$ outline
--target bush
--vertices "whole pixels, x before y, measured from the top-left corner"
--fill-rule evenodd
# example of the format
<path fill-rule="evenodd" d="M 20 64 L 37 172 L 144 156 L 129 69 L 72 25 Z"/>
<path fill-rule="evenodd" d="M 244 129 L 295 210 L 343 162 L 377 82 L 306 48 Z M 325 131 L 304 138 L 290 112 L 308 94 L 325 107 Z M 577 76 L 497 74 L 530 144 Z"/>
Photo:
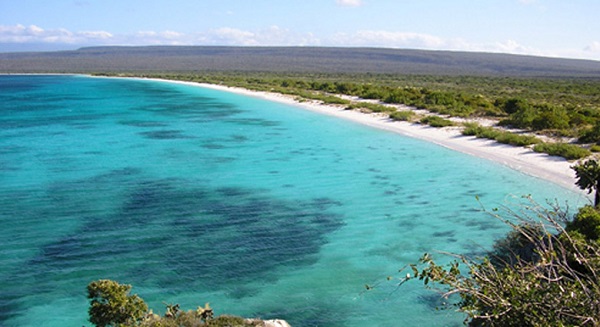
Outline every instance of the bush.
<path fill-rule="evenodd" d="M 428 116 L 423 118 L 419 121 L 423 124 L 427 124 L 430 126 L 439 128 L 443 127 L 454 126 L 454 122 L 451 121 L 438 116 Z"/>
<path fill-rule="evenodd" d="M 414 116 L 414 112 L 412 111 L 394 111 L 396 112 L 392 112 L 389 116 L 392 120 L 397 121 L 410 121 Z"/>
<path fill-rule="evenodd" d="M 204 307 L 199 307 L 195 310 L 182 311 L 178 304 L 173 305 L 167 304 L 165 313 L 162 317 L 149 310 L 143 299 L 135 295 L 129 295 L 131 285 L 123 285 L 111 280 L 99 280 L 91 282 L 88 286 L 88 297 L 91 301 L 89 311 L 89 321 L 98 327 L 116 326 L 123 327 L 203 327 L 246 327 L 263 326 L 264 322 L 257 320 L 246 320 L 240 317 L 223 315 L 213 319 L 213 310 L 207 302 Z"/>
<path fill-rule="evenodd" d="M 599 121 L 591 128 L 586 129 L 581 132 L 579 137 L 579 141 L 585 143 L 600 142 L 600 121 Z"/>
<path fill-rule="evenodd" d="M 91 300 L 89 310 L 89 321 L 97 327 L 113 326 L 130 325 L 134 325 L 141 321 L 148 308 L 145 302 L 136 295 L 128 295 L 131 289 L 131 285 L 123 285 L 111 280 L 99 280 L 90 283 L 87 287 L 88 297 Z"/>
<path fill-rule="evenodd" d="M 521 135 L 509 132 L 502 132 L 494 139 L 500 143 L 512 145 L 517 146 L 525 146 L 539 143 L 541 141 L 534 136 L 528 135 Z"/>
<path fill-rule="evenodd" d="M 322 100 L 324 104 L 335 104 L 346 105 L 350 103 L 350 101 L 336 96 L 321 96 L 316 98 L 316 100 Z"/>
<path fill-rule="evenodd" d="M 421 280 L 428 287 L 444 292 L 444 298 L 454 294 L 459 294 L 458 303 L 454 303 L 458 310 L 467 315 L 466 323 L 470 326 L 581 326 L 585 325 L 596 326 L 600 315 L 600 288 L 598 284 L 596 272 L 599 268 L 600 248 L 597 243 L 582 241 L 561 227 L 568 215 L 557 208 L 545 209 L 535 203 L 522 213 L 508 212 L 513 216 L 508 219 L 492 214 L 514 230 L 506 239 L 497 244 L 494 251 L 514 251 L 495 264 L 487 258 L 473 259 L 462 256 L 446 266 L 437 265 L 430 254 L 425 254 L 418 264 L 407 265 L 412 271 L 400 278 L 401 284 L 414 279 Z M 592 214 L 593 227 L 597 227 L 599 212 Z M 583 208 L 579 215 L 589 215 L 585 211 L 595 211 L 594 207 Z M 518 253 L 529 253 L 534 255 L 527 258 L 520 257 Z M 582 229 L 587 230 L 587 223 Z"/>
<path fill-rule="evenodd" d="M 589 205 L 581 208 L 578 213 L 571 222 L 567 223 L 566 230 L 569 232 L 577 232 L 584 236 L 586 240 L 596 242 L 600 239 L 600 212 L 595 208 Z"/>
<path fill-rule="evenodd" d="M 534 146 L 533 151 L 540 153 L 545 153 L 556 156 L 560 156 L 568 160 L 575 160 L 584 158 L 592 154 L 589 150 L 580 147 L 576 145 L 564 143 L 541 143 Z"/>
<path fill-rule="evenodd" d="M 484 127 L 478 124 L 474 123 L 465 123 L 464 125 L 465 127 L 462 132 L 463 135 L 470 136 L 475 136 L 479 138 L 495 139 L 501 132 L 491 127 Z"/>
<path fill-rule="evenodd" d="M 373 112 L 390 112 L 395 110 L 395 108 L 388 106 L 383 105 L 381 104 L 366 102 L 357 102 L 359 103 L 355 103 L 348 106 L 347 109 L 351 110 L 354 109 L 368 109 L 372 111 Z"/>
<path fill-rule="evenodd" d="M 465 123 L 465 128 L 462 132 L 463 135 L 470 135 L 475 136 L 479 138 L 485 138 L 494 140 L 500 143 L 512 145 L 517 146 L 525 146 L 533 144 L 537 144 L 541 141 L 534 136 L 526 135 L 521 135 L 513 133 L 506 131 L 501 131 L 497 129 L 490 127 L 484 127 L 474 123 Z"/>
<path fill-rule="evenodd" d="M 523 101 L 510 101 L 510 100 L 505 103 L 505 112 L 512 112 L 508 118 L 500 122 L 501 125 L 506 126 L 513 126 L 519 128 L 537 130 L 535 131 L 548 130 L 564 130 L 570 128 L 570 118 L 567 109 L 561 106 L 557 106 L 546 104 L 531 105 Z"/>
<path fill-rule="evenodd" d="M 545 104 L 536 106 L 536 107 L 538 113 L 536 118 L 532 121 L 531 126 L 534 130 L 538 130 L 553 129 L 555 130 L 568 129 L 570 125 L 569 124 L 570 118 L 565 108 L 557 106 L 552 106 Z"/>

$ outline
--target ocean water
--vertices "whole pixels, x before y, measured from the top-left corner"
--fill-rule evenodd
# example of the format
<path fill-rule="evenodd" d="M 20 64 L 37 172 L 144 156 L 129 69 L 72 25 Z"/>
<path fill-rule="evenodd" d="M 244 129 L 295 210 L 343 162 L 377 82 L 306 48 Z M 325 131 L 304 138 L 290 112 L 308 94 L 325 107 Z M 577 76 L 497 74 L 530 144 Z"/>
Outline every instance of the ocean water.
<path fill-rule="evenodd" d="M 581 195 L 499 165 L 417 140 L 265 100 L 191 86 L 163 82 L 71 76 L 0 76 L 0 326 L 88 326 L 86 286 L 92 280 L 106 278 L 133 285 L 133 292 L 145 299 L 154 311 L 164 312 L 164 303 L 179 303 L 183 309 L 192 309 L 209 301 L 218 314 L 287 319 L 293 326 L 461 326 L 463 317 L 452 310 L 436 310 L 440 298 L 416 281 L 398 287 L 387 279 L 408 263 L 416 262 L 424 252 L 446 251 L 464 254 L 480 254 L 506 232 L 506 227 L 481 211 L 481 205 L 490 208 L 513 204 L 520 195 L 532 194 L 539 202 L 557 199 L 574 208 L 590 202 Z M 375 285 L 375 289 L 367 292 L 364 284 Z"/>

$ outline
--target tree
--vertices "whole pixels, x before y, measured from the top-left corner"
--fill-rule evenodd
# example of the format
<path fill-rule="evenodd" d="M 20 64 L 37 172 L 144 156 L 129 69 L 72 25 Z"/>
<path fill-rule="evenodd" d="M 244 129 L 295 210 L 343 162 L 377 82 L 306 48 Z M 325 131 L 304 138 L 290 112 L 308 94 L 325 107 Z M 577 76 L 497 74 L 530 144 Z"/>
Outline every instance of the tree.
<path fill-rule="evenodd" d="M 596 160 L 591 159 L 584 162 L 571 167 L 576 173 L 576 185 L 580 187 L 581 189 L 586 190 L 590 193 L 595 192 L 595 197 L 594 206 L 597 207 L 600 203 L 600 195 L 599 191 L 600 185 L 600 166 Z"/>
<path fill-rule="evenodd" d="M 131 289 L 131 285 L 123 285 L 111 280 L 98 280 L 90 283 L 87 287 L 88 297 L 91 301 L 88 313 L 90 322 L 99 327 L 106 327 L 131 326 L 136 324 L 142 320 L 148 309 L 147 305 L 141 298 L 136 295 L 128 295 Z"/>

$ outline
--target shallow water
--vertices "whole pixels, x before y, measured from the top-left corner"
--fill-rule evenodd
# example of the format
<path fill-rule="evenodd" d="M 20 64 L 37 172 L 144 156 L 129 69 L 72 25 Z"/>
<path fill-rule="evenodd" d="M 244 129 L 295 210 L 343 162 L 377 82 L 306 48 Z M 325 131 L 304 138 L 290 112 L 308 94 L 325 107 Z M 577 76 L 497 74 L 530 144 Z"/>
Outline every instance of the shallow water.
<path fill-rule="evenodd" d="M 451 311 L 435 311 L 439 298 L 416 282 L 398 288 L 384 280 L 406 264 L 414 262 L 425 252 L 444 251 L 468 254 L 479 254 L 507 229 L 481 211 L 481 203 L 488 208 L 504 205 L 513 196 L 532 194 L 540 202 L 551 199 L 567 200 L 572 208 L 589 202 L 586 198 L 547 182 L 442 147 L 273 102 L 191 86 L 163 82 L 67 76 L 0 76 L 0 267 L 0 326 L 88 326 L 85 287 L 92 280 L 106 278 L 129 284 L 156 311 L 163 311 L 163 302 L 178 303 L 187 310 L 209 301 L 217 313 L 285 319 L 295 326 L 338 326 L 461 325 L 463 317 Z M 367 293 L 364 284 L 379 285 Z"/>

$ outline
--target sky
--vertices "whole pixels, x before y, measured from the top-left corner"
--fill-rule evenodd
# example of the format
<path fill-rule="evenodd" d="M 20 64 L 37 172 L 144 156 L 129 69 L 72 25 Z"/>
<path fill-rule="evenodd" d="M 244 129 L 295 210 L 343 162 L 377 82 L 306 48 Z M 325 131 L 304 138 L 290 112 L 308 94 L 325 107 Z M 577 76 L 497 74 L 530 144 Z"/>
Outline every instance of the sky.
<path fill-rule="evenodd" d="M 217 45 L 240 46 L 320 46 L 365 47 L 490 52 L 600 60 L 600 0 L 0 0 L 0 52 L 23 51 L 45 51 L 75 49 L 85 46 L 110 45 Z"/>

